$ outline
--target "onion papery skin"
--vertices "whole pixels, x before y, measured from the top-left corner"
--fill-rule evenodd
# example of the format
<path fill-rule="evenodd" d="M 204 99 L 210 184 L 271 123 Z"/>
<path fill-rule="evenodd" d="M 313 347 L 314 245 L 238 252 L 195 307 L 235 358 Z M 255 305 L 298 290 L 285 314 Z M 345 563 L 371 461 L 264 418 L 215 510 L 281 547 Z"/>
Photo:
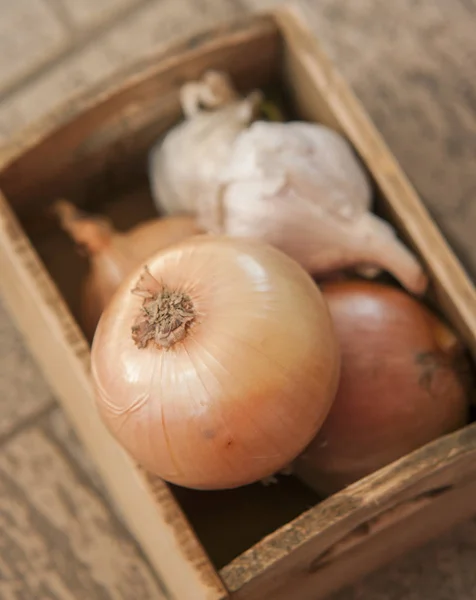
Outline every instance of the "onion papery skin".
<path fill-rule="evenodd" d="M 469 419 L 469 366 L 463 345 L 451 329 L 423 304 L 408 294 L 392 286 L 369 282 L 352 280 L 322 284 L 321 289 L 330 309 L 341 350 L 341 373 L 338 391 L 329 415 L 313 441 L 293 465 L 294 473 L 323 496 L 330 495 L 440 437 L 464 426 Z"/>
<path fill-rule="evenodd" d="M 144 348 L 138 348 L 131 337 L 131 327 L 140 314 L 143 299 L 131 293 L 144 269 L 137 269 L 121 286 L 101 318 L 92 346 L 92 371 L 99 411 L 108 429 L 131 456 L 147 469 L 172 483 L 196 489 L 224 489 L 246 485 L 271 475 L 285 467 L 309 444 L 327 415 L 335 395 L 339 376 L 340 354 L 328 308 L 317 286 L 299 265 L 279 251 L 258 241 L 205 235 L 192 238 L 155 255 L 146 263 L 150 274 L 169 290 L 184 293 L 191 300 L 196 316 L 182 340 L 165 349 L 151 342 Z"/>
<path fill-rule="evenodd" d="M 152 255 L 157 252 L 186 238 L 197 234 L 201 231 L 191 216 L 173 216 L 144 222 L 123 233 L 111 229 L 107 236 L 103 232 L 104 242 L 94 251 L 89 250 L 89 271 L 83 283 L 81 293 L 81 307 L 82 323 L 88 340 L 92 340 L 100 317 L 102 312 L 125 277 Z M 91 226 L 94 227 L 94 219 Z M 91 235 L 95 235 L 93 229 Z"/>

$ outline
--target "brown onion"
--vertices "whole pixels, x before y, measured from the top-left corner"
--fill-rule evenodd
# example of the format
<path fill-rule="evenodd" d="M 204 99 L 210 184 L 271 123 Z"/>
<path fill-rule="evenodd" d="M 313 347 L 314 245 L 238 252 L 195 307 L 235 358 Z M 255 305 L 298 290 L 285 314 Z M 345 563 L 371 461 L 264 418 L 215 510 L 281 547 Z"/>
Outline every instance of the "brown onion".
<path fill-rule="evenodd" d="M 319 290 L 310 277 L 298 264 L 279 251 L 258 241 L 206 236 L 192 238 L 154 255 L 147 263 L 147 269 L 137 270 L 126 279 L 101 317 L 92 348 L 92 370 L 100 414 L 111 432 L 133 458 L 150 471 L 169 481 L 186 487 L 208 489 L 237 487 L 267 477 L 288 465 L 310 442 L 327 415 L 337 387 L 339 364 L 338 347 L 328 309 Z"/>
<path fill-rule="evenodd" d="M 200 232 L 193 218 L 189 216 L 177 216 L 151 220 L 134 227 L 125 233 L 116 231 L 106 218 L 87 214 L 79 210 L 69 202 L 62 200 L 55 203 L 54 209 L 60 220 L 62 226 L 79 246 L 85 251 L 89 259 L 89 271 L 83 283 L 81 298 L 81 311 L 84 330 L 89 339 L 92 340 L 100 315 L 125 276 L 154 253 L 172 244 Z"/>
<path fill-rule="evenodd" d="M 468 368 L 462 344 L 448 327 L 422 304 L 404 292 L 392 287 L 370 282 L 349 281 L 324 284 L 322 289 L 331 311 L 342 353 L 341 378 L 336 398 L 327 419 L 314 440 L 294 465 L 295 472 L 321 494 L 331 494 L 431 441 L 464 425 L 468 418 L 468 393 L 465 374 Z"/>

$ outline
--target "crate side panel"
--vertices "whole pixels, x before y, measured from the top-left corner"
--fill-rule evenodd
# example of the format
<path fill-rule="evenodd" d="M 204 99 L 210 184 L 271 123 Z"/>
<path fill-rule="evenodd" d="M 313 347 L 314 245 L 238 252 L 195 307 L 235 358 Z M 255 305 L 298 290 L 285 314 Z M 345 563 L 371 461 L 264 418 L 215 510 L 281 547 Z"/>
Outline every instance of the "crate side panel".
<path fill-rule="evenodd" d="M 295 600 L 323 600 L 343 587 L 354 583 L 364 576 L 396 559 L 405 553 L 422 545 L 457 524 L 473 516 L 476 512 L 474 497 L 476 490 L 476 480 L 473 479 L 452 489 L 415 500 L 395 511 L 389 515 L 356 528 L 353 543 L 343 544 L 343 551 L 335 552 L 333 547 L 328 553 L 315 555 L 310 549 L 304 561 L 294 567 L 287 583 L 277 586 L 255 580 L 231 596 L 235 600 L 286 600 L 291 597 Z M 287 568 L 282 564 L 281 570 Z"/>
<path fill-rule="evenodd" d="M 89 349 L 77 326 L 3 197 L 0 194 L 0 252 L 1 290 L 7 306 L 51 386 L 77 430 L 83 442 L 98 465 L 105 482 L 131 530 L 168 587 L 170 592 L 178 597 L 193 597 L 208 600 L 216 600 L 226 597 L 226 591 L 168 488 L 161 480 L 147 476 L 137 468 L 108 433 L 100 420 L 94 405 L 93 393 L 89 373 Z"/>

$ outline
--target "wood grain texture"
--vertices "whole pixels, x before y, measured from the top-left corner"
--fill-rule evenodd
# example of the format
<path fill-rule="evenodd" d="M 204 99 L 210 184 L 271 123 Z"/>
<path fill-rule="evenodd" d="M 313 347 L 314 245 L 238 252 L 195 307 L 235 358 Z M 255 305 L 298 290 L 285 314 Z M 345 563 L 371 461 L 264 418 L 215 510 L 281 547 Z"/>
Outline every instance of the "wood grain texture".
<path fill-rule="evenodd" d="M 475 514 L 474 495 L 476 491 L 476 468 L 473 463 L 476 452 L 476 430 L 474 426 L 431 444 L 332 496 L 260 542 L 222 569 L 222 574 L 229 588 L 234 591 L 237 600 L 286 600 L 293 589 L 300 591 L 302 600 L 320 600 L 340 587 L 344 581 L 351 582 L 445 529 L 444 523 L 452 525 Z M 349 551 L 354 553 L 346 563 Z M 460 510 L 449 511 L 453 505 Z"/>
<path fill-rule="evenodd" d="M 66 308 L 28 244 L 7 206 L 3 205 L 2 212 L 5 220 L 2 259 L 10 282 L 21 281 L 25 288 L 37 290 L 35 308 L 24 315 L 19 310 L 26 301 L 25 289 L 4 287 L 6 296 L 45 371 L 102 470 L 103 475 L 128 516 L 128 521 L 170 586 L 189 583 L 180 591 L 197 594 L 200 585 L 202 597 L 221 597 L 224 591 L 164 484 L 138 472 L 110 442 L 85 400 L 91 398 L 87 359 L 88 353 Z M 469 428 L 463 436 L 454 435 L 400 462 L 391 469 L 316 507 L 256 545 L 223 569 L 222 574 L 239 599 L 284 598 L 295 590 L 304 598 L 311 598 L 315 584 L 326 590 L 334 589 L 343 579 L 335 576 L 323 581 L 324 571 L 319 561 L 330 553 L 338 562 L 342 556 L 342 545 L 355 544 L 355 529 L 363 524 L 372 528 L 357 540 L 369 557 L 365 564 L 358 561 L 351 563 L 354 576 L 395 555 L 374 550 L 382 528 L 380 517 L 388 529 L 390 512 L 392 525 L 414 516 L 414 507 L 428 518 L 436 513 L 440 502 L 458 501 L 463 515 L 474 509 L 471 495 L 460 489 L 450 490 L 441 499 L 433 500 L 434 488 L 458 483 L 455 478 L 470 475 L 474 449 L 474 428 Z M 292 15 L 288 14 L 279 21 L 287 39 L 286 73 L 303 116 L 318 120 L 332 118 L 331 123 L 346 132 L 366 161 L 408 237 L 424 251 L 428 263 L 428 246 L 435 249 L 434 274 L 442 286 L 449 286 L 445 260 L 438 261 L 444 246 L 421 207 L 353 98 L 328 64 L 304 26 L 293 24 Z M 121 117 L 124 107 L 142 105 L 144 98 L 154 99 L 158 79 L 163 89 L 168 83 L 230 57 L 223 50 L 237 41 L 250 40 L 245 31 L 234 27 L 223 36 L 204 36 L 186 45 L 183 57 L 166 54 L 161 72 L 159 60 L 152 71 L 146 68 L 113 93 L 108 89 L 91 101 L 76 106 L 82 113 L 51 135 L 32 137 L 24 147 L 25 158 L 14 159 L 1 181 L 16 206 L 22 196 L 29 197 L 23 182 L 38 190 L 45 178 L 58 185 L 55 168 L 67 172 L 60 160 L 70 160 L 70 183 L 77 187 L 83 177 L 90 177 L 96 165 L 78 174 L 79 156 L 73 149 L 83 145 L 96 150 L 89 137 L 104 129 L 110 132 L 99 146 L 107 150 L 118 137 L 111 133 L 110 123 Z M 432 534 L 433 521 L 421 519 L 421 527 L 394 546 L 402 550 Z M 128 147 L 127 161 L 143 151 L 136 138 Z M 243 70 L 256 71 L 256 63 L 245 57 Z M 54 121 L 57 126 L 72 118 L 70 111 Z M 62 158 L 55 162 L 48 161 L 47 149 Z M 154 514 L 157 538 L 149 536 Z M 454 295 L 462 295 L 461 306 L 466 309 L 464 296 L 455 284 Z M 143 126 L 143 122 L 130 121 L 133 131 Z M 175 546 L 175 553 L 166 552 L 166 542 Z M 188 578 L 181 579 L 182 569 L 188 569 Z M 283 54 L 274 52 L 274 60 L 278 62 Z M 449 514 L 441 525 L 452 523 Z M 6 163 L 13 157 L 5 150 Z M 268 25 L 263 30 L 269 43 Z M 402 194 L 394 192 L 398 183 Z M 159 536 L 164 546 L 155 543 Z M 334 561 L 334 574 L 339 563 Z"/>
<path fill-rule="evenodd" d="M 311 559 L 308 567 L 300 570 L 291 585 L 280 585 L 273 588 L 260 590 L 257 595 L 236 595 L 236 600 L 242 597 L 251 600 L 256 597 L 260 600 L 288 600 L 291 596 L 304 600 L 325 600 L 334 591 L 341 588 L 343 579 L 348 583 L 358 581 L 362 574 L 370 572 L 385 562 L 394 560 L 431 537 L 444 531 L 449 524 L 459 521 L 456 511 L 460 510 L 466 517 L 473 512 L 471 502 L 476 490 L 476 481 L 463 488 L 431 498 L 422 497 L 415 501 L 398 507 L 389 513 L 357 528 L 351 539 L 347 539 L 342 542 L 336 553 L 332 552 Z M 450 519 L 444 524 L 441 515 L 448 512 Z M 365 543 L 358 542 L 365 538 Z"/>
<path fill-rule="evenodd" d="M 216 69 L 228 69 L 239 87 L 259 85 L 273 77 L 278 66 L 276 59 L 279 48 L 279 41 L 276 28 L 269 17 L 228 23 L 175 43 L 150 58 L 121 71 L 120 75 L 107 78 L 97 86 L 58 104 L 57 109 L 28 127 L 21 129 L 8 143 L 0 147 L 1 187 L 18 209 L 24 203 L 41 209 L 42 202 L 58 195 L 101 196 L 122 193 L 126 185 L 143 175 L 147 152 L 164 130 L 180 118 L 179 87 L 186 80 L 197 77 L 212 61 Z"/>
<path fill-rule="evenodd" d="M 0 457 L 0 599 L 47 600 L 165 600 L 165 594 L 140 552 L 127 533 L 76 467 L 66 460 L 58 447 L 41 428 L 36 427 L 25 431 L 3 447 Z"/>
<path fill-rule="evenodd" d="M 473 34 L 476 26 L 476 0 L 403 0 L 397 3 L 383 3 L 378 0 L 362 0 L 357 3 L 350 0 L 302 0 L 293 2 L 307 9 L 308 22 L 355 90 L 453 246 L 474 277 L 476 273 L 476 251 L 472 233 L 476 227 L 476 183 L 472 167 L 476 157 L 476 85 L 473 75 L 476 53 Z M 113 72 L 121 65 L 142 56 L 173 37 L 242 12 L 242 4 L 252 11 L 279 4 L 278 0 L 241 0 L 237 2 L 213 0 L 198 3 L 162 0 L 145 7 L 71 56 L 35 82 L 2 101 L 0 108 L 0 144 L 17 129 L 45 114 L 60 100 L 88 87 Z"/>
<path fill-rule="evenodd" d="M 296 0 L 288 3 L 302 7 L 306 12 L 307 22 L 356 93 L 418 191 L 432 214 L 472 276 L 476 279 L 476 179 L 474 167 L 476 160 L 476 80 L 473 73 L 476 60 L 475 32 L 476 28 L 476 0 L 402 0 L 393 3 L 376 0 Z M 249 9 L 261 9 L 282 4 L 276 0 L 244 0 Z"/>

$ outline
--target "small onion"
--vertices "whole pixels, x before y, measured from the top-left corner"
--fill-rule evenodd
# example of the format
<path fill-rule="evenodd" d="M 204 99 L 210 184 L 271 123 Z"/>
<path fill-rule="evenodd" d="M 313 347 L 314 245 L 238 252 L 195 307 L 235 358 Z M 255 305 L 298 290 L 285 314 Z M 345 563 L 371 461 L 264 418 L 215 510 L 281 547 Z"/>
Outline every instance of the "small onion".
<path fill-rule="evenodd" d="M 422 304 L 404 292 L 392 287 L 370 282 L 349 281 L 324 284 L 322 290 L 331 312 L 341 348 L 342 362 L 340 383 L 334 404 L 324 424 L 311 444 L 293 466 L 295 473 L 320 493 L 326 495 L 333 493 L 439 437 L 457 429 L 467 423 L 469 406 L 467 380 L 468 366 L 462 345 L 450 329 Z"/>
<path fill-rule="evenodd" d="M 328 309 L 317 286 L 299 265 L 279 251 L 258 241 L 204 235 L 192 238 L 155 255 L 147 263 L 147 268 L 136 271 L 126 279 L 101 317 L 92 347 L 92 369 L 99 411 L 107 427 L 125 449 L 144 467 L 168 481 L 187 487 L 201 489 L 233 488 L 265 478 L 285 467 L 307 446 L 325 419 L 336 391 L 339 371 L 339 350 Z"/>
<path fill-rule="evenodd" d="M 136 226 L 124 233 L 116 231 L 108 220 L 103 217 L 89 215 L 79 210 L 69 202 L 63 200 L 56 203 L 54 209 L 61 222 L 62 227 L 85 252 L 89 259 L 89 271 L 83 283 L 81 297 L 81 311 L 83 326 L 86 334 L 91 341 L 102 312 L 126 275 L 156 252 L 187 237 L 197 234 L 201 231 L 191 216 L 178 216 L 151 220 Z"/>

